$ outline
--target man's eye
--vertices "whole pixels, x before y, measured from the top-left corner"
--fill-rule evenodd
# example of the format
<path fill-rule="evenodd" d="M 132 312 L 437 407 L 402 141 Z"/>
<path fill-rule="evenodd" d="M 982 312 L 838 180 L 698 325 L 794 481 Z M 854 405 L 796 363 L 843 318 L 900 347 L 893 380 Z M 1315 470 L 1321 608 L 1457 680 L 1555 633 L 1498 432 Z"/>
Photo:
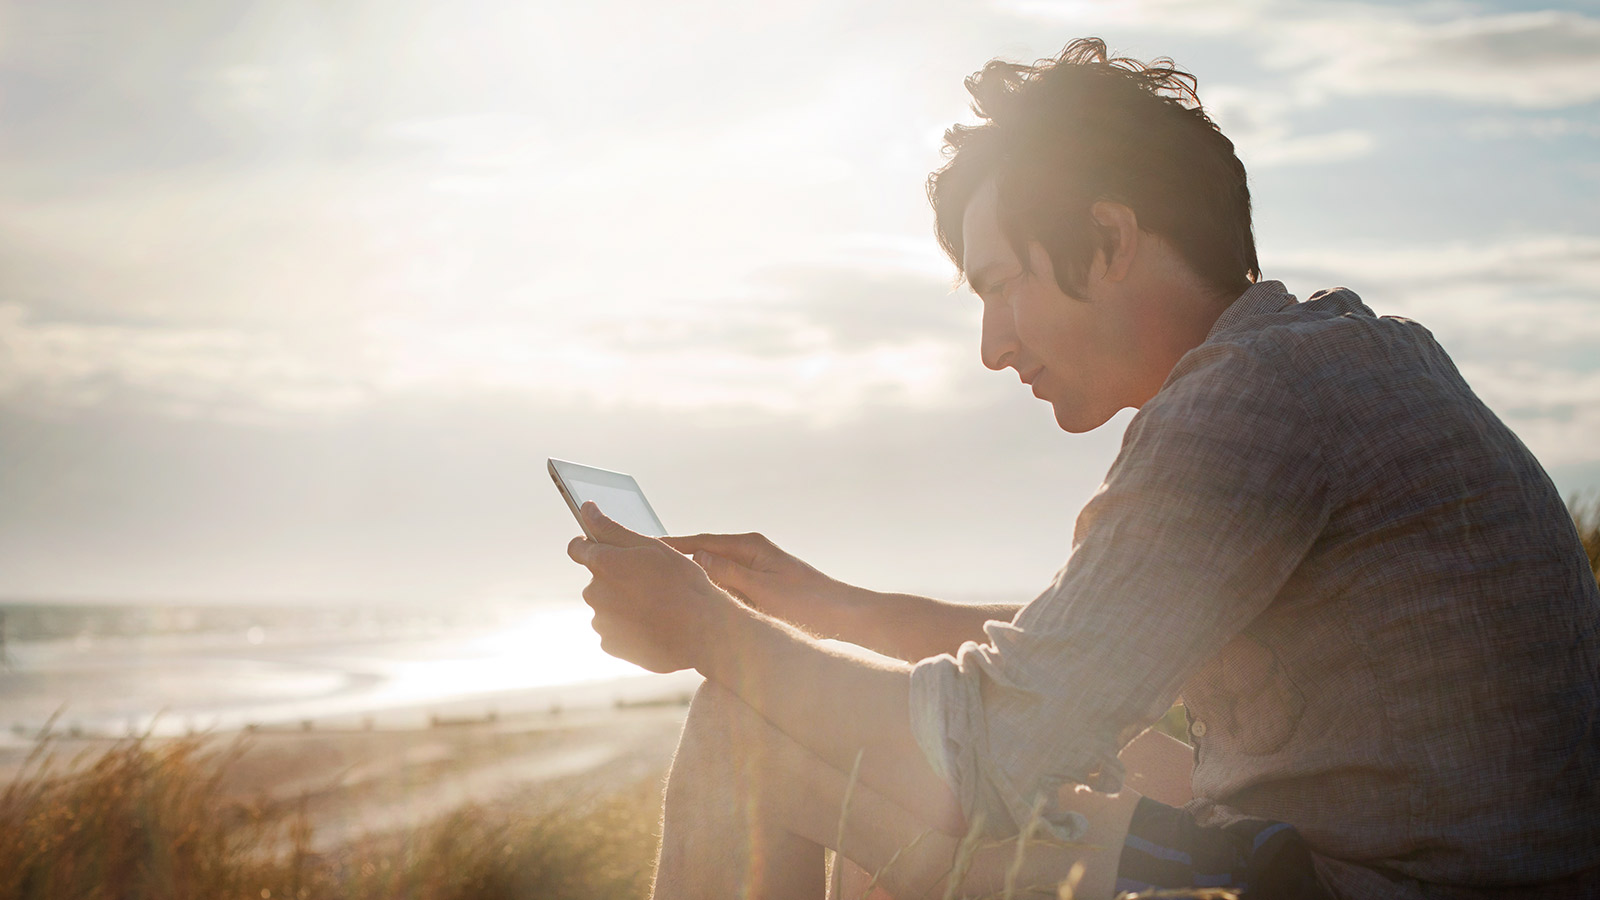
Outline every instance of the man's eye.
<path fill-rule="evenodd" d="M 1005 278 L 993 280 L 985 283 L 981 289 L 975 286 L 971 287 L 973 292 L 981 300 L 1005 300 L 1013 287 L 1020 278 L 1022 273 L 1018 273 Z"/>

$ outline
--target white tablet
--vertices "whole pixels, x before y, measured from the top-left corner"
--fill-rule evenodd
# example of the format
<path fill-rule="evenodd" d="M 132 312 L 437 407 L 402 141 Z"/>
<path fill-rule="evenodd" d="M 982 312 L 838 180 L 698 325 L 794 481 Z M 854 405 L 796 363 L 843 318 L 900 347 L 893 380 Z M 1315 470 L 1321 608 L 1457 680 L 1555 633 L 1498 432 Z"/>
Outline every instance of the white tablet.
<path fill-rule="evenodd" d="M 551 477 L 574 515 L 583 525 L 578 509 L 585 501 L 593 501 L 605 515 L 633 531 L 650 536 L 659 537 L 668 534 L 632 476 L 572 462 L 550 458 L 547 463 Z M 586 536 L 595 538 L 584 528 Z"/>

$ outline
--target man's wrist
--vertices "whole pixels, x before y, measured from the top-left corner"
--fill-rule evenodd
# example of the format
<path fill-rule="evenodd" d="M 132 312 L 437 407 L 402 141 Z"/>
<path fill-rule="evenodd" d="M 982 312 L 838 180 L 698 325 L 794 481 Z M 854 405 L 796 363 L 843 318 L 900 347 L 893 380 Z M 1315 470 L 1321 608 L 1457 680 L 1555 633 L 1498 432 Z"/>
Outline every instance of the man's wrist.
<path fill-rule="evenodd" d="M 732 675 L 731 669 L 736 663 L 736 659 L 745 652 L 745 645 L 751 640 L 747 629 L 761 616 L 758 612 L 724 591 L 719 590 L 702 607 L 696 644 L 698 651 L 692 667 L 710 680 L 726 682 Z"/>
<path fill-rule="evenodd" d="M 825 625 L 826 637 L 861 644 L 871 631 L 876 592 L 832 579 L 826 599 L 829 617 Z"/>

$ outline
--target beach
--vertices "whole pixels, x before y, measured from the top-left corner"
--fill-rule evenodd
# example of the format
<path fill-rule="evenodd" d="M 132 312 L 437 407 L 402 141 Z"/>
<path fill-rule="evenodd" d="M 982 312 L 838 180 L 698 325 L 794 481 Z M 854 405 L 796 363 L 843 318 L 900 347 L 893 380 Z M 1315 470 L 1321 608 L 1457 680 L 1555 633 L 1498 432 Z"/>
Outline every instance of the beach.
<path fill-rule="evenodd" d="M 295 810 L 310 828 L 308 848 L 323 854 L 359 841 L 414 834 L 465 808 L 496 808 L 502 816 L 532 818 L 623 790 L 641 796 L 659 788 L 699 676 L 692 672 L 655 676 L 602 654 L 581 604 L 538 603 L 455 609 L 452 618 L 408 608 L 333 610 L 293 606 L 168 608 L 148 605 L 7 607 L 10 633 L 0 677 L 0 784 L 11 785 L 47 766 L 52 773 L 87 770 L 109 753 L 135 742 L 159 755 L 164 748 L 196 744 L 220 774 L 218 795 L 230 805 Z"/>

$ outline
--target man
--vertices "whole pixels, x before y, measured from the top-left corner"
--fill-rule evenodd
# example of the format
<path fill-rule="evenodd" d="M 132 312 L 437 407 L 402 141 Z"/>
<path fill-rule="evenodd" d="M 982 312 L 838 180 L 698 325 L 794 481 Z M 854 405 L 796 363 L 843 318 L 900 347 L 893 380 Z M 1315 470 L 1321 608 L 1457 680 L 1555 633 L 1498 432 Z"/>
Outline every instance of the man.
<path fill-rule="evenodd" d="M 1200 107 L 1192 78 L 1170 67 L 1109 58 L 1101 41 L 1084 39 L 1038 67 L 993 62 L 967 82 L 984 124 L 947 133 L 953 157 L 929 182 L 941 242 L 984 303 L 982 359 L 991 370 L 1014 369 L 1068 432 L 1092 430 L 1125 406 L 1139 408 L 1102 488 L 1080 514 L 1068 563 L 1041 596 L 1021 607 L 974 608 L 844 586 L 753 535 L 643 539 L 585 508 L 593 541 L 575 540 L 568 552 L 595 575 L 585 593 L 606 650 L 659 672 L 693 666 L 705 674 L 668 781 L 657 897 L 821 896 L 824 846 L 836 849 L 897 897 L 1042 891 L 1071 880 L 1080 898 L 1155 887 L 1236 887 L 1248 898 L 1600 896 L 1600 596 L 1561 499 L 1528 451 L 1475 397 L 1426 330 L 1407 320 L 1378 318 L 1344 288 L 1298 301 L 1276 282 L 1258 280 L 1244 169 Z M 1190 717 L 1194 750 L 1146 729 L 1181 694 Z"/>

